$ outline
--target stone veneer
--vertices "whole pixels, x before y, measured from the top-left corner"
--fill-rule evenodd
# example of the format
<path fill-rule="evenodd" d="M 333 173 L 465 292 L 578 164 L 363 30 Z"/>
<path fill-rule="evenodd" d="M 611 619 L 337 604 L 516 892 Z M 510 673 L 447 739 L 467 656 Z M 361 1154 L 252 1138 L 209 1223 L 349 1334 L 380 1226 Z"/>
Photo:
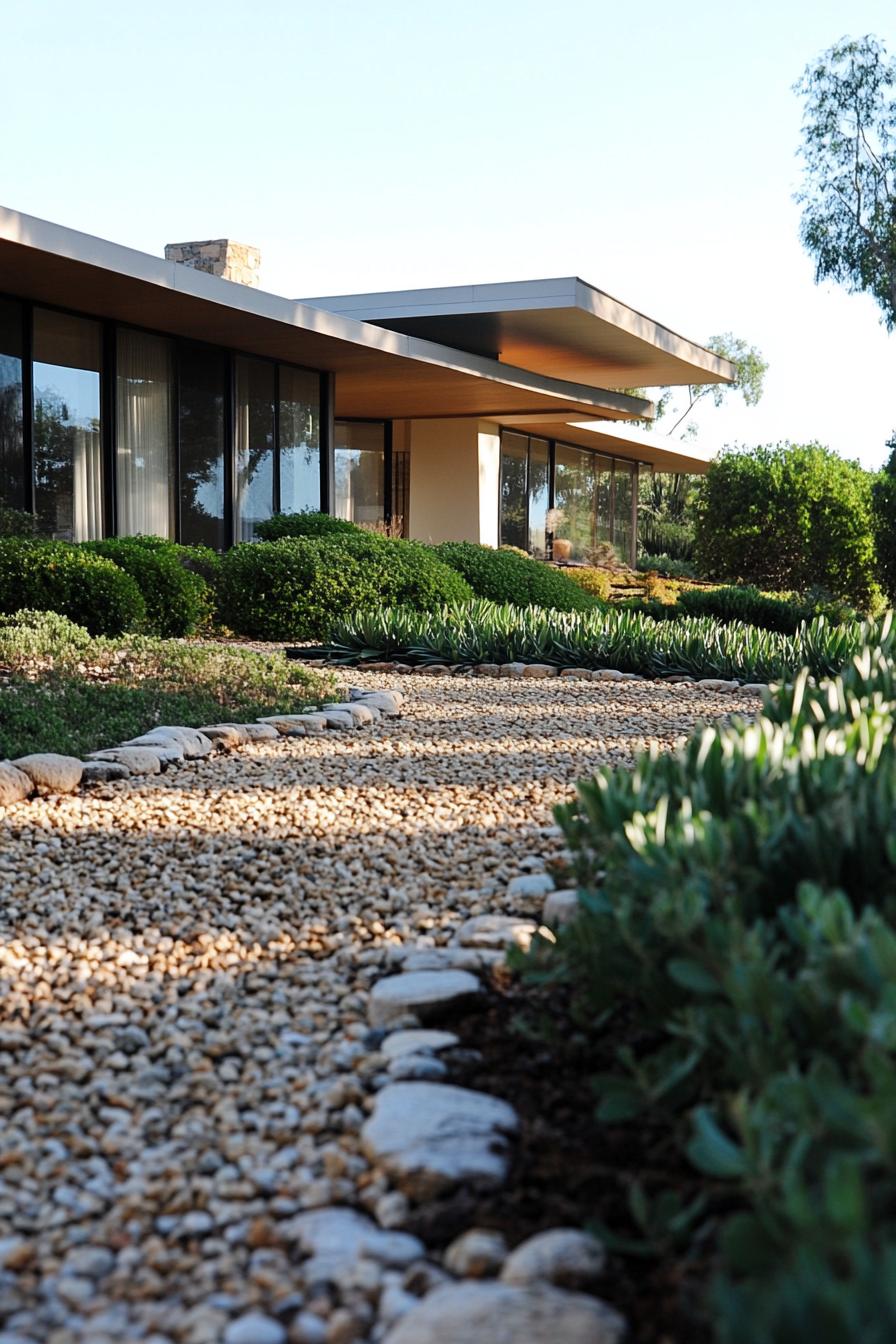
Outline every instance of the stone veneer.
<path fill-rule="evenodd" d="M 165 259 L 169 260 L 251 287 L 258 287 L 261 258 L 259 249 L 253 246 L 239 243 L 229 239 L 218 239 L 165 245 Z"/>

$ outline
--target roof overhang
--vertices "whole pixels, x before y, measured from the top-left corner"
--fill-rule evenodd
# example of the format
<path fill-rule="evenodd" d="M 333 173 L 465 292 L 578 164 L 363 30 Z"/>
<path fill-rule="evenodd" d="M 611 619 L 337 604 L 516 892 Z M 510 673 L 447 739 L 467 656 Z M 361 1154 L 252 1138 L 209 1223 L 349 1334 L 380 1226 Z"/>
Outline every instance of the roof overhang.
<path fill-rule="evenodd" d="M 578 278 L 564 277 L 556 279 L 313 298 L 304 302 L 397 331 L 435 341 L 557 378 L 615 388 L 734 382 L 737 371 L 729 361 L 683 337 Z"/>
<path fill-rule="evenodd" d="M 470 417 L 493 418 L 510 412 L 629 418 L 653 415 L 653 405 L 640 399 L 510 367 L 502 363 L 254 289 L 17 212 L 0 208 L 0 292 L 195 340 L 210 342 L 336 374 L 336 414 L 376 418 Z"/>
<path fill-rule="evenodd" d="M 717 448 L 687 440 L 673 440 L 658 431 L 643 430 L 627 424 L 616 424 L 601 420 L 571 422 L 563 419 L 522 416 L 502 417 L 500 423 L 507 428 L 602 453 L 639 462 L 662 472 L 704 474 L 717 453 Z"/>

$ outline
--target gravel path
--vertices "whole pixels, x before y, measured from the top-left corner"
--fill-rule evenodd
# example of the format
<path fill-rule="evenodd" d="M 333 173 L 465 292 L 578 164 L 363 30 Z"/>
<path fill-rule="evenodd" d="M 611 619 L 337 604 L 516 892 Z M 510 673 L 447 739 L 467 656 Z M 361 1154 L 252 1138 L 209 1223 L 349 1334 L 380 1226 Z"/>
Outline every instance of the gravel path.
<path fill-rule="evenodd" d="M 357 732 L 260 743 L 151 778 L 13 806 L 0 821 L 0 1041 L 4 1084 L 0 1097 L 0 1339 L 52 1344 L 132 1340 L 253 1343 L 252 1324 L 234 1333 L 233 1320 L 253 1307 L 268 1313 L 271 1341 L 342 1344 L 380 1336 L 375 1307 L 385 1289 L 400 1293 L 403 1274 L 390 1271 L 328 1290 L 305 1282 L 292 1219 L 305 1208 L 351 1203 L 389 1223 L 396 1197 L 360 1153 L 357 1136 L 385 1064 L 367 1037 L 367 990 L 405 944 L 444 943 L 465 917 L 502 908 L 507 881 L 557 852 L 549 809 L 569 794 L 571 781 L 604 761 L 623 762 L 652 739 L 667 743 L 701 719 L 756 708 L 756 697 L 651 683 L 525 682 L 351 672 L 345 684 L 399 688 L 407 698 L 404 717 Z M 411 1278 L 421 1292 L 429 1281 L 423 1269 Z"/>

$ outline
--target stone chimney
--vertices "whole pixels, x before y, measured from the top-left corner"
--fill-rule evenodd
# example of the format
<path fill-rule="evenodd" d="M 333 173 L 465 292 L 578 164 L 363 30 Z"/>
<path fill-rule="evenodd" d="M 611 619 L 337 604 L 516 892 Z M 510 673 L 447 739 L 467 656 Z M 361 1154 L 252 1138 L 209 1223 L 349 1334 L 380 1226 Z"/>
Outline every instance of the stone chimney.
<path fill-rule="evenodd" d="M 251 287 L 258 287 L 261 257 L 258 248 L 226 239 L 218 239 L 165 245 L 165 259 Z"/>

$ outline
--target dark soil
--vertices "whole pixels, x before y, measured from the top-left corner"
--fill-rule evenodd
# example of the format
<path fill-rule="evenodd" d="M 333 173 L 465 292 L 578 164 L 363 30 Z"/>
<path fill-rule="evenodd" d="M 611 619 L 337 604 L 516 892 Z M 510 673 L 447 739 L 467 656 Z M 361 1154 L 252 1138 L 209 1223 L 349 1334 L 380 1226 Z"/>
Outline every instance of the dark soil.
<path fill-rule="evenodd" d="M 595 1097 L 589 1078 L 610 1065 L 568 1019 L 562 993 L 536 990 L 512 982 L 493 986 L 484 1009 L 451 1024 L 464 1046 L 448 1055 L 452 1082 L 507 1099 L 519 1113 L 521 1128 L 509 1180 L 503 1188 L 485 1194 L 467 1190 L 418 1212 L 406 1227 L 438 1249 L 471 1225 L 502 1230 L 511 1246 L 536 1232 L 558 1226 L 584 1226 L 596 1222 L 621 1238 L 645 1241 L 629 1211 L 628 1196 L 632 1181 L 640 1181 L 648 1193 L 673 1187 L 690 1200 L 699 1188 L 692 1169 L 683 1162 L 667 1138 L 639 1119 L 611 1127 L 594 1121 Z M 629 1319 L 629 1344 L 705 1344 L 713 1337 L 701 1305 L 711 1268 L 710 1256 L 693 1236 L 684 1247 L 653 1249 L 644 1255 L 611 1253 L 600 1295 Z"/>

